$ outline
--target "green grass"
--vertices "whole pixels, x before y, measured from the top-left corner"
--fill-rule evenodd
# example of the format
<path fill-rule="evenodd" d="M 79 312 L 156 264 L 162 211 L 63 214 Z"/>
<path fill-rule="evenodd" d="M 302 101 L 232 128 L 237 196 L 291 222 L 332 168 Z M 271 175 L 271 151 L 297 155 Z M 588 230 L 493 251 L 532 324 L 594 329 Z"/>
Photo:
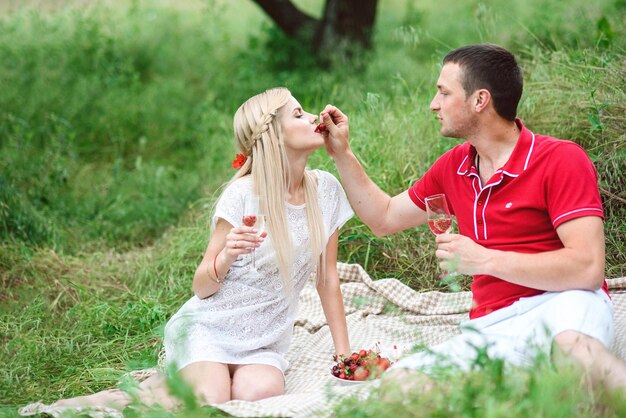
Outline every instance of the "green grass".
<path fill-rule="evenodd" d="M 110 387 L 126 371 L 156 364 L 163 325 L 190 294 L 191 277 L 208 241 L 209 212 L 218 186 L 233 174 L 232 114 L 243 99 L 275 84 L 289 87 L 307 110 L 318 111 L 328 102 L 338 105 L 350 116 L 352 145 L 371 177 L 391 195 L 407 189 L 455 141 L 438 137 L 438 126 L 428 108 L 443 53 L 462 44 L 485 41 L 500 43 L 514 50 L 521 60 L 527 82 L 519 114 L 533 131 L 576 141 L 585 147 L 597 166 L 606 213 L 607 277 L 626 276 L 626 100 L 624 19 L 626 6 L 623 0 L 582 1 L 530 0 L 522 5 L 502 0 L 458 2 L 450 0 L 429 3 L 394 0 L 380 1 L 375 38 L 377 49 L 348 64 L 338 59 L 334 70 L 322 71 L 295 45 L 276 31 L 252 1 L 240 1 L 236 7 L 225 1 L 152 2 L 119 0 L 98 6 L 55 5 L 42 10 L 26 5 L 0 8 L 0 278 L 2 285 L 0 299 L 0 414 L 15 415 L 15 407 L 39 399 L 47 401 Z M 450 389 L 413 397 L 407 405 L 373 400 L 354 410 L 349 402 L 337 410 L 338 416 L 371 416 L 386 410 L 409 417 L 424 409 L 429 416 L 526 416 L 535 409 L 543 416 L 599 416 L 620 410 L 620 402 L 608 401 L 607 407 L 587 388 L 568 389 L 550 370 L 539 368 L 524 380 L 504 375 L 502 390 L 493 388 L 490 373 L 440 383 Z M 362 264 L 376 278 L 397 277 L 416 289 L 448 289 L 437 278 L 432 236 L 425 227 L 378 239 L 356 218 L 342 231 L 339 259 Z M 332 160 L 322 150 L 313 154 L 309 165 L 335 172 Z M 322 1 L 300 3 L 313 13 L 320 13 Z"/>
<path fill-rule="evenodd" d="M 343 401 L 334 411 L 334 416 L 342 418 L 413 417 L 474 417 L 478 418 L 535 417 L 555 418 L 622 417 L 626 412 L 626 404 L 622 395 L 590 391 L 587 383 L 571 365 L 564 365 L 558 371 L 545 361 L 540 359 L 530 368 L 508 368 L 500 361 L 484 357 L 473 366 L 471 371 L 462 373 L 454 370 L 445 370 L 445 377 L 435 378 L 429 383 L 433 386 L 427 391 L 423 390 L 424 384 L 418 377 L 408 377 L 401 383 L 410 388 L 405 394 L 396 382 L 391 382 L 374 391 L 365 399 L 351 398 Z"/>

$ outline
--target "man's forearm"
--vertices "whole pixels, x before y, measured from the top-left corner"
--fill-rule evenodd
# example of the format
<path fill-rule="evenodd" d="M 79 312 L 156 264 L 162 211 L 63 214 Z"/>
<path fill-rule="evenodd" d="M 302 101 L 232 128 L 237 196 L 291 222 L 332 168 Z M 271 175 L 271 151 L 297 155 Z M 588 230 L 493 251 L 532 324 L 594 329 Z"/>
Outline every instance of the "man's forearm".
<path fill-rule="evenodd" d="M 587 216 L 568 221 L 560 225 L 556 230 L 564 248 L 538 253 L 525 253 L 490 249 L 477 243 L 470 238 L 459 234 L 441 234 L 436 237 L 437 247 L 436 256 L 442 260 L 441 267 L 445 269 L 456 269 L 459 273 L 471 275 L 480 274 L 490 275 L 523 286 L 549 291 L 559 291 L 573 289 L 595 290 L 601 286 L 604 280 L 605 250 L 602 218 L 593 216 Z"/>
<path fill-rule="evenodd" d="M 490 265 L 493 275 L 515 283 L 530 287 L 552 291 L 572 289 L 582 289 L 593 290 L 599 288 L 604 280 L 605 256 L 605 248 L 602 218 L 590 216 L 571 220 L 562 224 L 557 228 L 557 232 L 565 248 L 534 254 L 527 254 L 511 252 L 495 252 L 493 261 Z"/>
<path fill-rule="evenodd" d="M 351 205 L 361 220 L 377 235 L 385 234 L 385 217 L 391 198 L 374 183 L 366 173 L 355 155 L 350 151 L 335 159 L 340 178 Z"/>
<path fill-rule="evenodd" d="M 560 291 L 574 289 L 594 290 L 602 286 L 604 278 L 604 253 L 596 255 L 591 252 L 584 253 L 572 249 L 564 248 L 558 250 L 534 254 L 528 254 L 512 252 L 494 251 L 492 260 L 489 264 L 489 274 L 507 281 L 528 287 L 549 291 Z"/>

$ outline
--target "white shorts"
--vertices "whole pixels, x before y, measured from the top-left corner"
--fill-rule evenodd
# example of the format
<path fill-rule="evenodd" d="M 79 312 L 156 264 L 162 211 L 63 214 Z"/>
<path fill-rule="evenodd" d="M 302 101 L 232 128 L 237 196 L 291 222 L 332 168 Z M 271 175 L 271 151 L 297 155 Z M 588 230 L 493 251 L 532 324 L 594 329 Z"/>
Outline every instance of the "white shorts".
<path fill-rule="evenodd" d="M 485 352 L 489 357 L 503 359 L 508 365 L 521 366 L 531 365 L 538 354 L 550 355 L 553 338 L 563 331 L 573 330 L 597 339 L 607 347 L 611 345 L 613 337 L 613 308 L 611 300 L 602 289 L 595 291 L 573 290 L 558 292 L 548 292 L 534 297 L 522 298 L 511 305 L 479 318 L 460 323 L 461 333 L 445 342 L 404 358 L 395 363 L 391 368 L 406 368 L 420 370 L 427 373 L 433 369 L 452 365 L 468 371 L 474 363 L 480 351 Z"/>

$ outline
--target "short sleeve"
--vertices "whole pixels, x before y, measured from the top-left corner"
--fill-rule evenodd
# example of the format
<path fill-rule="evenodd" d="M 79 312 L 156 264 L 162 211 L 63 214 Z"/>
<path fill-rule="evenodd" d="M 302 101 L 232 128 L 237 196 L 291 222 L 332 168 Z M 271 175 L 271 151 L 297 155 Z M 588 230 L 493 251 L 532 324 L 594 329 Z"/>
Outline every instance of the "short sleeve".
<path fill-rule="evenodd" d="M 315 172 L 318 178 L 318 200 L 324 221 L 327 228 L 327 236 L 330 237 L 336 230 L 340 228 L 350 219 L 355 216 L 344 190 L 338 180 L 332 174 L 317 169 Z"/>
<path fill-rule="evenodd" d="M 555 228 L 567 221 L 576 218 L 586 216 L 596 216 L 604 218 L 601 200 L 598 188 L 598 179 L 595 167 L 583 149 L 575 143 L 568 141 L 555 148 L 550 156 L 550 163 L 548 171 L 544 175 L 546 186 L 545 192 L 549 215 Z"/>
<path fill-rule="evenodd" d="M 216 225 L 219 217 L 229 222 L 232 226 L 236 226 L 241 223 L 241 219 L 243 212 L 243 196 L 252 192 L 252 183 L 251 178 L 248 176 L 239 179 L 227 186 L 220 197 L 216 205 L 212 221 L 213 229 Z"/>
<path fill-rule="evenodd" d="M 442 175 L 447 171 L 450 171 L 451 158 L 453 152 L 459 147 L 455 147 L 454 149 L 447 152 L 437 159 L 433 165 L 426 171 L 424 175 L 411 186 L 408 190 L 408 194 L 414 204 L 422 210 L 426 211 L 425 201 L 425 197 L 446 192 L 442 186 L 445 182 L 441 180 Z M 456 173 L 456 168 L 453 169 Z"/>
<path fill-rule="evenodd" d="M 431 190 L 435 189 L 433 186 L 433 176 L 432 172 L 433 168 L 431 167 L 425 174 L 408 189 L 409 196 L 415 205 L 419 207 L 421 210 L 426 211 L 425 196 L 430 196 L 441 192 L 432 192 Z"/>

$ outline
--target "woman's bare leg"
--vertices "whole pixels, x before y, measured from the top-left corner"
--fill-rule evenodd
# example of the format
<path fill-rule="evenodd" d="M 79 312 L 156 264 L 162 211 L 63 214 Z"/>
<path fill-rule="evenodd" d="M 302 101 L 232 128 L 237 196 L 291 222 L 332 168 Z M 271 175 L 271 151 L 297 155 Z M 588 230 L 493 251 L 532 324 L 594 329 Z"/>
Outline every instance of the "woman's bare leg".
<path fill-rule="evenodd" d="M 65 399 L 55 402 L 52 406 L 73 407 L 107 407 L 122 410 L 132 402 L 136 401 L 148 407 L 159 405 L 167 410 L 173 410 L 180 402 L 170 394 L 165 376 L 159 373 L 149 377 L 139 384 L 137 390 L 130 391 L 130 394 L 119 389 L 109 389 L 89 395 Z M 187 366 L 180 371 L 182 379 L 190 386 L 198 398 L 199 402 L 203 405 L 227 402 L 230 398 L 230 389 L 231 381 L 228 366 L 222 363 L 206 362 L 196 362 Z"/>
<path fill-rule="evenodd" d="M 284 376 L 280 370 L 273 366 L 257 364 L 250 364 L 248 365 L 231 365 L 232 375 L 232 399 L 254 401 L 284 394 L 285 388 Z"/>
<path fill-rule="evenodd" d="M 231 400 L 231 376 L 228 365 L 222 363 L 210 362 L 196 362 L 187 366 L 180 371 L 182 379 L 191 386 L 198 400 L 201 405 L 207 405 L 223 403 Z"/>
<path fill-rule="evenodd" d="M 107 407 L 122 410 L 133 400 L 130 395 L 123 391 L 118 389 L 109 389 L 89 395 L 59 400 L 50 406 L 69 407 Z"/>

